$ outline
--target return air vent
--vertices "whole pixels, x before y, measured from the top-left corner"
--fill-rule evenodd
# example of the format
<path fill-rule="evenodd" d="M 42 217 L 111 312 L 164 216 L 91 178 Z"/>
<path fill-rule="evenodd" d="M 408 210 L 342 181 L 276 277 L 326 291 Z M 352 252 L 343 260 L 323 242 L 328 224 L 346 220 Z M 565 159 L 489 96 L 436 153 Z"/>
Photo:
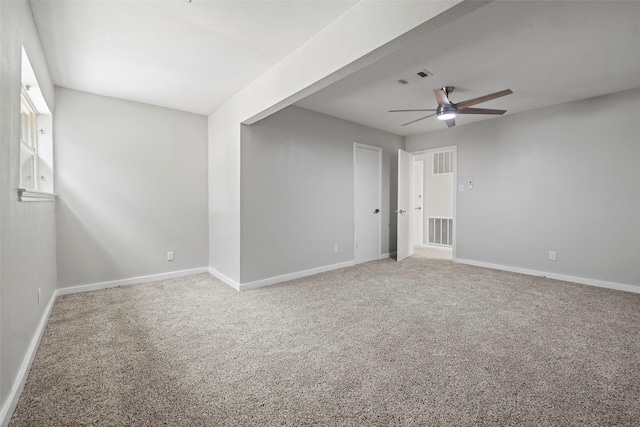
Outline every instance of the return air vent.
<path fill-rule="evenodd" d="M 433 165 L 433 175 L 444 174 L 453 174 L 453 152 L 446 151 L 448 152 L 441 152 L 433 153 L 432 163 Z"/>
<path fill-rule="evenodd" d="M 396 80 L 396 84 L 405 85 L 416 82 L 433 75 L 432 73 L 425 69 L 423 69 L 413 73 L 405 76 Z"/>
<path fill-rule="evenodd" d="M 428 240 L 429 244 L 447 246 L 452 246 L 453 228 L 453 218 L 437 218 L 429 217 L 429 233 Z"/>

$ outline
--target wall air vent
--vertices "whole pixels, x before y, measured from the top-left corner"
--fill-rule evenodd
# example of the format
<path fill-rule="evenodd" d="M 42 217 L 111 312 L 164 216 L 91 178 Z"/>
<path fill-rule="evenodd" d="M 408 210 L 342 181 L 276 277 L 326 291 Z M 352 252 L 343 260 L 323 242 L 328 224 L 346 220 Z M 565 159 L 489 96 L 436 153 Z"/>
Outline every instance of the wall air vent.
<path fill-rule="evenodd" d="M 453 218 L 437 218 L 429 217 L 429 227 L 428 242 L 433 245 L 452 246 L 453 234 Z"/>
<path fill-rule="evenodd" d="M 433 75 L 432 73 L 425 69 L 423 69 L 413 73 L 409 74 L 401 78 L 395 80 L 396 84 L 405 85 L 416 82 Z"/>
<path fill-rule="evenodd" d="M 432 175 L 444 174 L 453 174 L 453 152 L 447 151 L 445 152 L 441 152 L 433 153 L 432 161 L 433 167 Z"/>

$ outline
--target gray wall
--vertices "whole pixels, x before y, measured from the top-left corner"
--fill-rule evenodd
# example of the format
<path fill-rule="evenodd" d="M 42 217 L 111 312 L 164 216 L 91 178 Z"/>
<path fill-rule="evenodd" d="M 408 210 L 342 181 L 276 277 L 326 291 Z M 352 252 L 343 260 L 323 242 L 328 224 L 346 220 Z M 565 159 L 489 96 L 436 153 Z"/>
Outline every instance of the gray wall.
<path fill-rule="evenodd" d="M 241 128 L 240 121 L 234 113 L 223 107 L 208 117 L 208 151 L 209 161 L 208 165 L 209 235 L 209 267 L 219 275 L 224 275 L 228 281 L 239 283 L 240 279 L 240 170 Z"/>
<path fill-rule="evenodd" d="M 207 118 L 199 115 L 66 89 L 58 88 L 56 92 L 56 113 L 54 120 L 56 151 L 56 186 L 59 194 L 57 218 L 58 236 L 58 288 L 82 285 L 208 266 L 207 180 Z M 166 251 L 175 251 L 175 261 L 166 261 Z"/>
<path fill-rule="evenodd" d="M 354 141 L 383 148 L 382 203 L 382 253 L 394 252 L 396 244 L 395 206 L 397 199 L 397 148 L 404 148 L 404 138 L 360 125 L 295 107 L 289 107 L 251 126 L 244 126 L 242 138 L 241 193 L 242 219 L 241 236 L 241 284 L 253 281 L 353 260 L 354 216 L 354 178 L 353 159 Z M 333 244 L 339 244 L 339 253 L 333 252 Z"/>
<path fill-rule="evenodd" d="M 465 259 L 629 285 L 640 285 L 640 199 L 638 187 L 640 180 L 640 122 L 637 117 L 640 110 L 640 89 L 546 108 L 407 138 L 407 150 L 414 151 L 443 146 L 458 145 L 458 185 L 473 180 L 475 189 L 457 193 L 457 258 Z M 547 260 L 550 250 L 557 251 L 557 261 Z"/>
<path fill-rule="evenodd" d="M 0 235 L 0 407 L 5 411 L 10 403 L 7 399 L 37 328 L 52 297 L 56 287 L 55 220 L 55 202 L 18 202 L 17 188 L 19 183 L 21 57 L 21 47 L 24 45 L 46 101 L 53 112 L 54 104 L 54 89 L 28 4 L 24 2 L 9 2 L 1 1 L 0 8 Z M 38 306 L 37 289 L 41 288 L 41 301 Z"/>
<path fill-rule="evenodd" d="M 339 19 L 333 22 L 273 67 L 236 94 L 209 116 L 209 267 L 220 277 L 229 283 L 240 282 L 241 258 L 241 202 L 240 197 L 241 175 L 241 123 L 250 124 L 323 88 L 389 54 L 409 44 L 428 33 L 473 11 L 485 3 L 453 0 L 442 2 L 405 2 L 394 4 L 387 2 L 360 2 Z"/>

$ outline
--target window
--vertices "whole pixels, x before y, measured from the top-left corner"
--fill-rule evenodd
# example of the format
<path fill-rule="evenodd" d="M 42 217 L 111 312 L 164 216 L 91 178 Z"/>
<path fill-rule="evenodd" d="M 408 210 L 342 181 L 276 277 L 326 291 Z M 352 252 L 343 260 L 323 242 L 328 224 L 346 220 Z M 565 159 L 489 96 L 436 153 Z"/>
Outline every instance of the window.
<path fill-rule="evenodd" d="M 20 145 L 19 168 L 19 187 L 18 192 L 20 201 L 33 201 L 56 200 L 53 186 L 53 157 L 52 118 L 50 110 L 41 91 L 33 69 L 25 51 L 23 47 L 22 52 L 22 63 L 20 111 Z"/>
<path fill-rule="evenodd" d="M 20 187 L 29 190 L 37 190 L 37 170 L 38 166 L 37 155 L 37 142 L 36 115 L 27 94 L 22 94 L 21 99 L 21 136 L 20 159 Z"/>

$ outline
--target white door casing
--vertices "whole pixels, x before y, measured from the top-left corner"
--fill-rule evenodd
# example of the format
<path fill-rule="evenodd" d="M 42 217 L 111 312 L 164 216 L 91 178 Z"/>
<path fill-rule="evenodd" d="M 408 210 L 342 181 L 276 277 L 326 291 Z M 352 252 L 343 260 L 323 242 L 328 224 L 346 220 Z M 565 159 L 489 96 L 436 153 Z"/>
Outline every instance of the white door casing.
<path fill-rule="evenodd" d="M 354 263 L 360 263 L 380 259 L 381 253 L 381 186 L 382 152 L 381 148 L 358 143 L 354 143 L 354 150 Z"/>
<path fill-rule="evenodd" d="M 412 232 L 413 227 L 414 207 L 413 199 L 414 195 L 413 185 L 415 156 L 399 148 L 398 153 L 398 202 L 396 211 L 397 215 L 397 261 L 399 262 L 410 256 L 414 253 L 413 233 Z"/>
<path fill-rule="evenodd" d="M 414 177 L 414 201 L 415 205 L 414 210 L 414 245 L 422 245 L 424 242 L 424 178 L 424 160 L 415 160 Z"/>

